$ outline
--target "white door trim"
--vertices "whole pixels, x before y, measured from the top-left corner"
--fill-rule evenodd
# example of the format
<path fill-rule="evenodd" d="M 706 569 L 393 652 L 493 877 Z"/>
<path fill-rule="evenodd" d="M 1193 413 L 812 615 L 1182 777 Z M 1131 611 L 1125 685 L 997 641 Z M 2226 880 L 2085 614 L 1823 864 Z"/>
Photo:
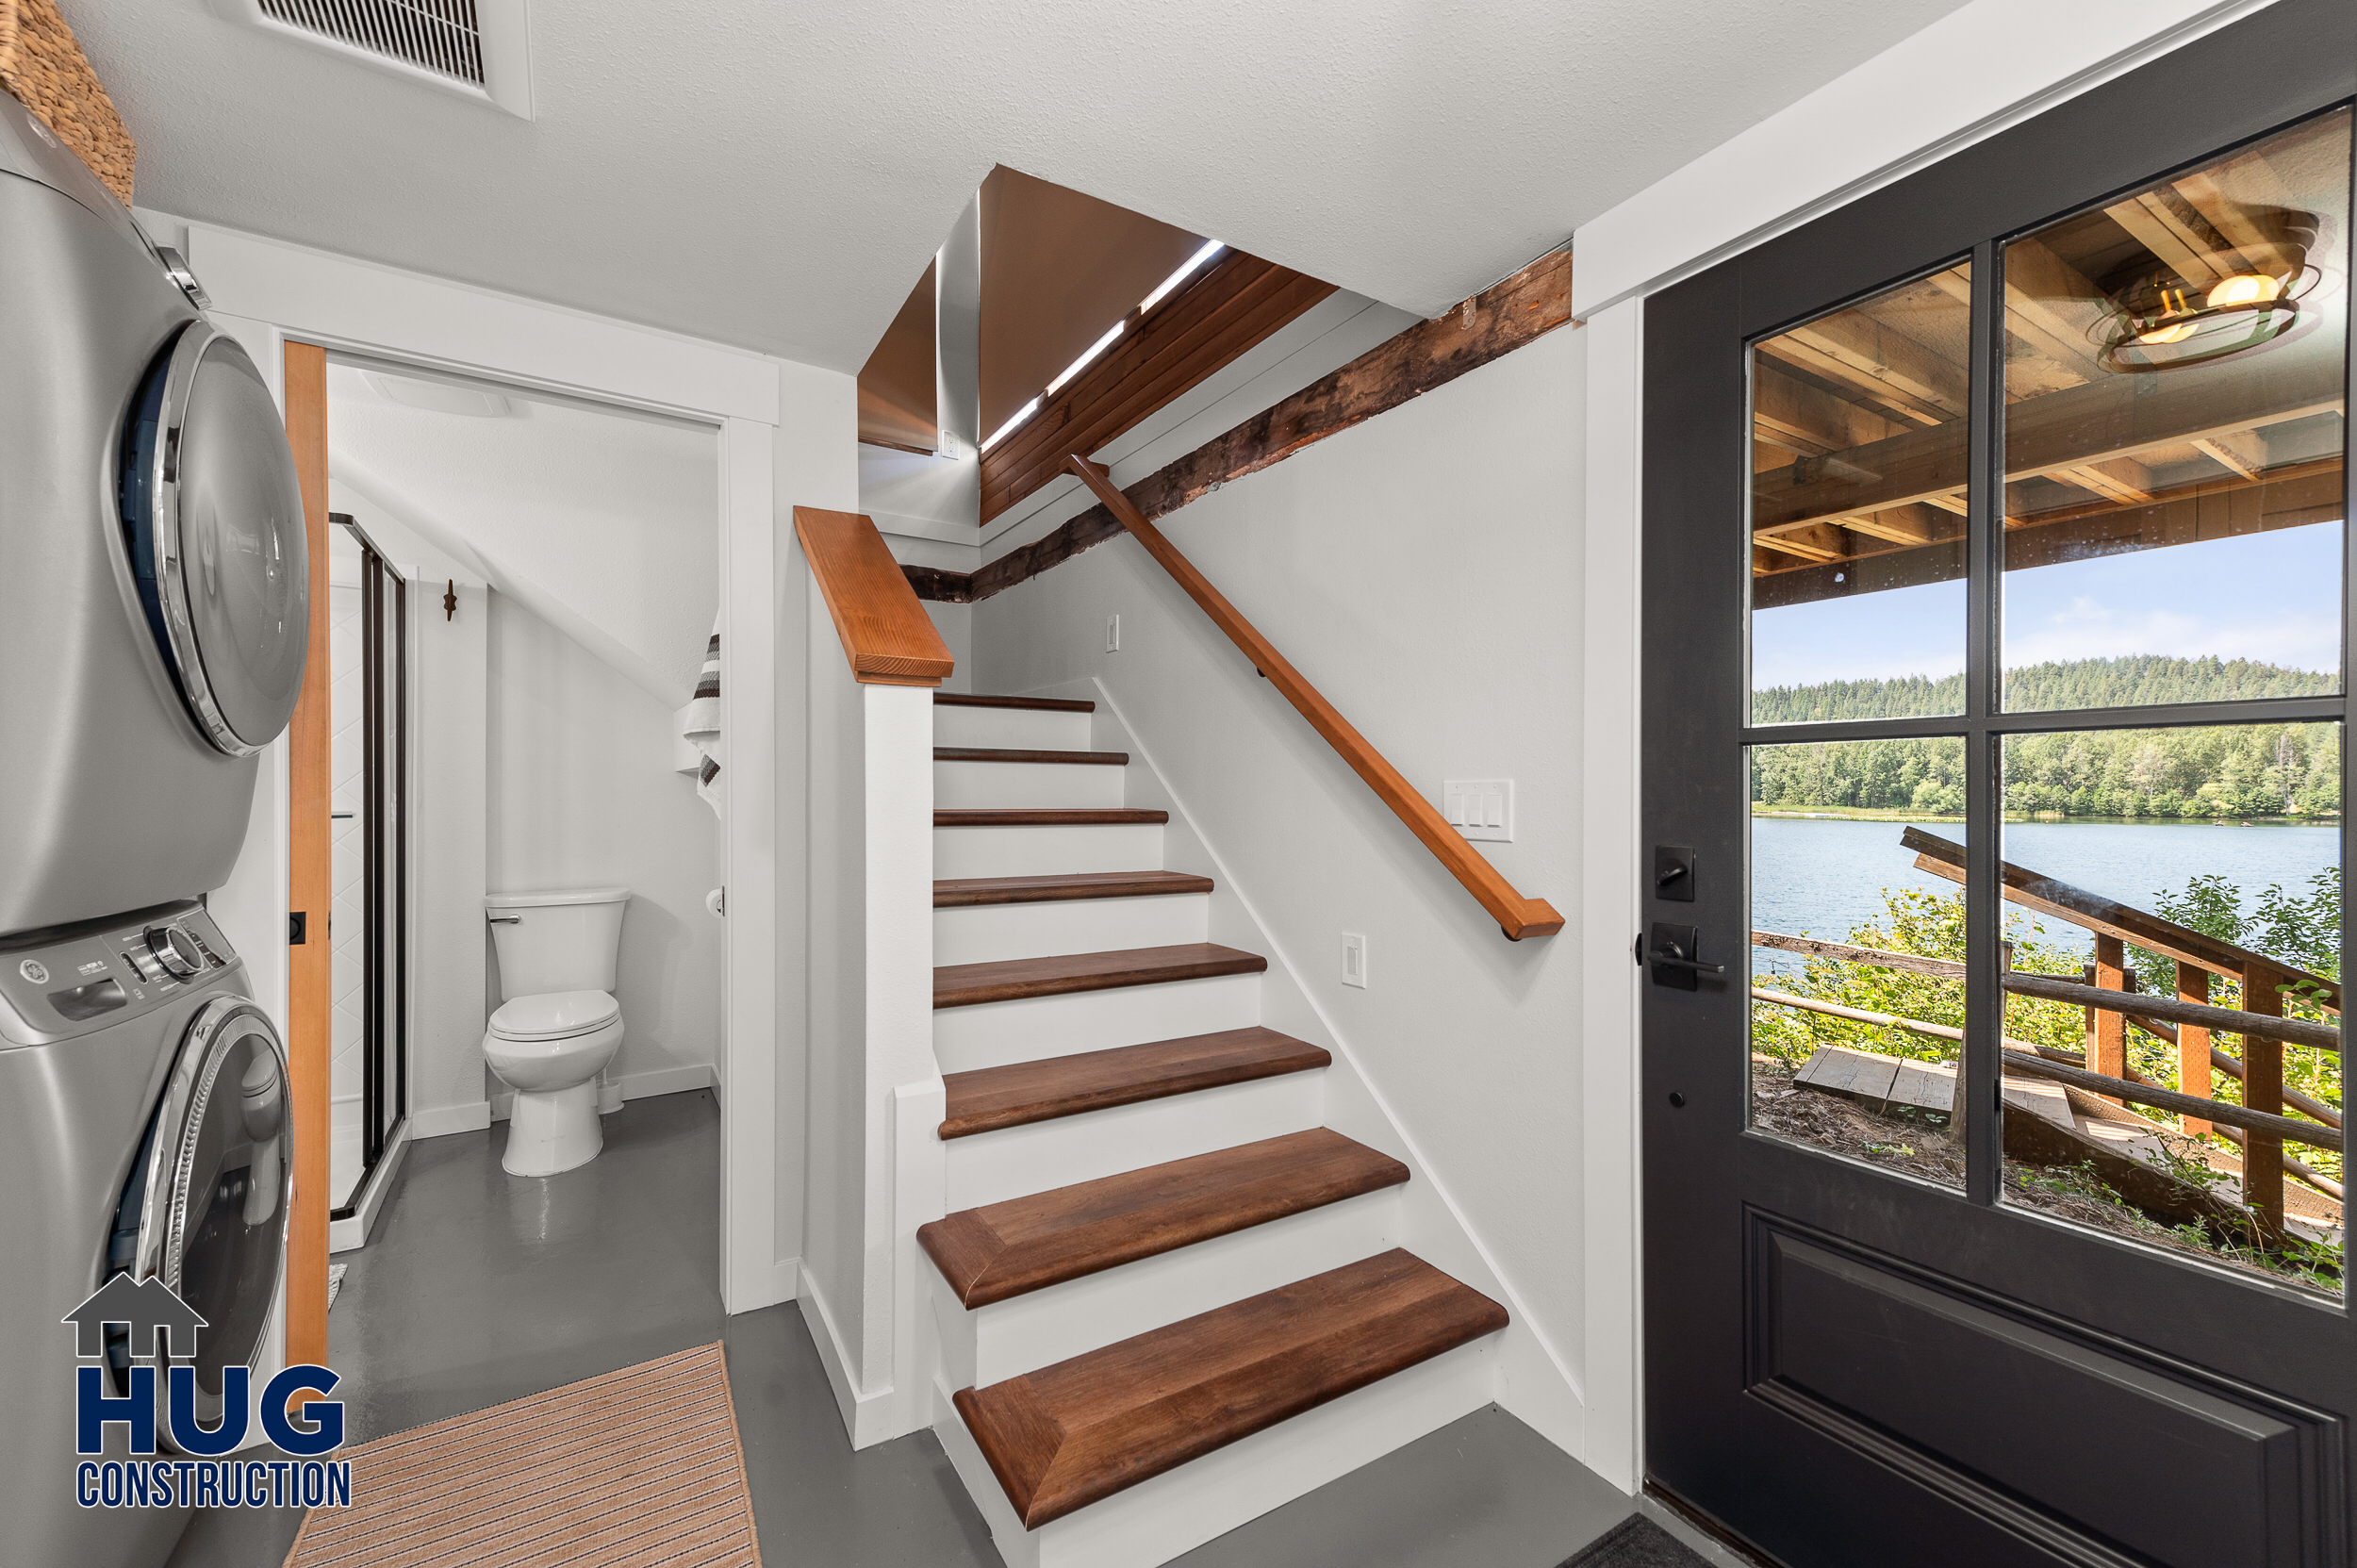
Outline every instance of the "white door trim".
<path fill-rule="evenodd" d="M 799 1270 L 779 1261 L 798 1254 L 799 1213 L 781 1226 L 781 1193 L 799 1193 L 800 1128 L 781 1128 L 778 1103 L 779 1011 L 779 955 L 776 503 L 782 362 L 746 351 L 230 230 L 190 223 L 186 254 L 220 312 L 262 323 L 285 338 L 554 392 L 686 417 L 714 427 L 720 477 L 718 528 L 728 770 L 724 777 L 723 863 L 729 891 L 723 985 L 721 1289 L 727 1311 L 740 1312 L 792 1297 Z"/>

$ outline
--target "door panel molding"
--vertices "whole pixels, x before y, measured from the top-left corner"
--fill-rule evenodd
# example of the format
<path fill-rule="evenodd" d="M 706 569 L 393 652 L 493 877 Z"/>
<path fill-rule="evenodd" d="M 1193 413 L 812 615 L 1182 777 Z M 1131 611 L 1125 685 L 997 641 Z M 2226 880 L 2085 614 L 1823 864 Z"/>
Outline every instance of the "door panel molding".
<path fill-rule="evenodd" d="M 2338 1522 L 2345 1514 L 2346 1423 L 2325 1411 L 2153 1355 L 2119 1338 L 2036 1312 L 1965 1282 L 1756 1208 L 1747 1209 L 1747 1394 L 2066 1560 L 2106 1568 L 2147 1568 L 2167 1549 L 2203 1562 L 2325 1565 L 2344 1560 Z M 2105 1470 L 2124 1483 L 2105 1492 L 2102 1516 L 2072 1521 L 2040 1495 L 2052 1475 L 2085 1458 L 2068 1450 L 2068 1435 L 2037 1423 L 2036 1399 L 2065 1399 L 2106 1435 Z"/>

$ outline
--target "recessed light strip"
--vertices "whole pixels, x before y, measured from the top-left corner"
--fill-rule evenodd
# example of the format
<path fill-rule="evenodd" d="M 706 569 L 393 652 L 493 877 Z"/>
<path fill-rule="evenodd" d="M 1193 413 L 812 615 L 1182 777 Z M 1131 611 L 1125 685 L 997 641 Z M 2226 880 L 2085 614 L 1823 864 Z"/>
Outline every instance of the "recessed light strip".
<path fill-rule="evenodd" d="M 1038 411 L 1042 402 L 1041 397 L 1035 397 L 1021 408 L 981 444 L 981 451 L 987 452 Z"/>
<path fill-rule="evenodd" d="M 1149 311 L 1189 276 L 1225 248 L 1223 241 L 1210 240 L 1147 295 L 1139 307 L 1141 313 Z"/>
<path fill-rule="evenodd" d="M 1048 384 L 1045 395 L 1052 396 L 1115 341 L 1124 332 L 1124 322 L 1116 322 L 1113 327 Z"/>

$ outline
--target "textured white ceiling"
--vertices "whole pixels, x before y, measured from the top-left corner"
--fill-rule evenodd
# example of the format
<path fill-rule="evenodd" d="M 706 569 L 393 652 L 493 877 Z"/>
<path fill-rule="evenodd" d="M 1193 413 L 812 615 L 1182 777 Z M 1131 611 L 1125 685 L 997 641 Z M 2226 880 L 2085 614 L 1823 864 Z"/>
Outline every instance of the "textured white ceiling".
<path fill-rule="evenodd" d="M 793 0 L 532 0 L 534 123 L 221 20 L 200 0 L 63 0 L 63 8 L 138 141 L 140 205 L 853 371 L 857 371 L 983 175 L 1000 161 L 1422 314 L 1434 314 L 1531 259 L 1585 220 L 1949 11 L 1962 0 L 1543 0 L 1487 8 L 1432 0 L 1030 0 L 993 7 L 904 0 L 849 5 Z"/>

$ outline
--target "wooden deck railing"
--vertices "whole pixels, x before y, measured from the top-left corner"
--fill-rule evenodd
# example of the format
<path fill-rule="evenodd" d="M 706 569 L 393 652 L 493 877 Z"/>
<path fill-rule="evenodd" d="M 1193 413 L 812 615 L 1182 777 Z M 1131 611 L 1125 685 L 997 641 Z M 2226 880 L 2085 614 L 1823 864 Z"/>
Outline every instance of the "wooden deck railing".
<path fill-rule="evenodd" d="M 1497 921 L 1508 939 L 1554 934 L 1561 930 L 1564 918 L 1544 900 L 1525 898 L 1332 706 L 1140 511 L 1112 481 L 1108 470 L 1075 452 L 1064 460 L 1129 532 L 1133 536 L 1423 843 Z"/>
<path fill-rule="evenodd" d="M 2343 1003 L 2339 982 L 2009 863 L 1999 867 L 2003 899 L 2089 931 L 2095 956 L 2080 982 L 2006 968 L 2002 983 L 2005 991 L 2085 1007 L 2087 1045 L 2080 1065 L 2045 1061 L 2022 1070 L 2046 1073 L 2113 1100 L 2177 1112 L 2189 1137 L 2214 1132 L 2242 1147 L 2244 1202 L 2277 1228 L 2283 1224 L 2283 1178 L 2289 1173 L 2338 1197 L 2337 1187 L 2284 1154 L 2285 1141 L 2340 1151 L 2342 1117 L 2330 1107 L 2284 1085 L 2284 1046 L 2341 1053 L 2343 1032 L 2334 1025 L 2283 1016 L 2285 989 L 2336 1017 Z M 1961 979 L 1961 964 L 1755 931 L 1754 943 L 1835 959 Z M 2165 1090 L 2128 1067 L 2125 1034 L 2131 1024 L 2177 1047 L 2181 1091 Z M 1964 846 L 1910 826 L 1903 832 L 1902 846 L 1916 852 L 1915 868 L 1958 883 L 1966 882 Z M 2173 960 L 2176 997 L 2141 994 L 2125 952 L 2130 943 Z M 2214 1068 L 2241 1081 L 2242 1107 L 2217 1101 L 2210 1092 Z M 2210 1003 L 2212 977 L 2233 978 L 2240 987 L 2242 1007 L 2231 1009 Z M 1755 999 L 1824 1012 L 1829 1006 L 1753 988 Z M 2214 1032 L 2240 1036 L 2244 1053 L 2238 1059 L 2212 1045 Z M 1938 1027 L 1894 1019 L 1892 1026 L 1928 1034 Z M 2302 1113 L 2316 1125 L 2283 1114 L 2288 1109 Z"/>
<path fill-rule="evenodd" d="M 795 529 L 837 631 L 854 679 L 862 684 L 938 686 L 953 670 L 955 662 L 871 520 L 862 515 L 795 506 Z"/>
<path fill-rule="evenodd" d="M 2295 988 L 2321 1011 L 2337 1015 L 2343 1004 L 2339 982 L 2006 862 L 1999 867 L 2003 899 L 2079 926 L 2092 933 L 2095 954 L 2084 985 L 2032 977 L 2037 993 L 2087 1007 L 2087 1068 L 2115 1079 L 2126 1076 L 2124 1031 L 2131 1015 L 2176 1023 L 2181 1081 L 2196 1099 L 2209 1097 L 2210 1034 L 2219 1029 L 2241 1034 L 2243 1103 L 2250 1111 L 2279 1116 L 2286 1107 L 2283 1046 L 2338 1051 L 2341 1031 L 2330 1025 L 2283 1018 L 2285 988 Z M 2282 1136 L 2266 1129 L 2245 1131 L 2242 1183 L 2245 1202 L 2279 1226 L 2283 1220 L 2285 1164 Z M 1901 834 L 1903 847 L 1917 851 L 1916 868 L 1962 883 L 1965 880 L 1963 846 L 1910 826 Z M 2178 998 L 2163 1008 L 2160 998 L 2139 995 L 2124 953 L 2130 943 L 2174 960 Z M 2240 986 L 2242 1008 L 2231 1011 L 2207 1006 L 2213 976 L 2231 978 Z M 2187 1133 L 2199 1133 L 2228 1118 L 2169 1106 L 2185 1114 Z"/>

